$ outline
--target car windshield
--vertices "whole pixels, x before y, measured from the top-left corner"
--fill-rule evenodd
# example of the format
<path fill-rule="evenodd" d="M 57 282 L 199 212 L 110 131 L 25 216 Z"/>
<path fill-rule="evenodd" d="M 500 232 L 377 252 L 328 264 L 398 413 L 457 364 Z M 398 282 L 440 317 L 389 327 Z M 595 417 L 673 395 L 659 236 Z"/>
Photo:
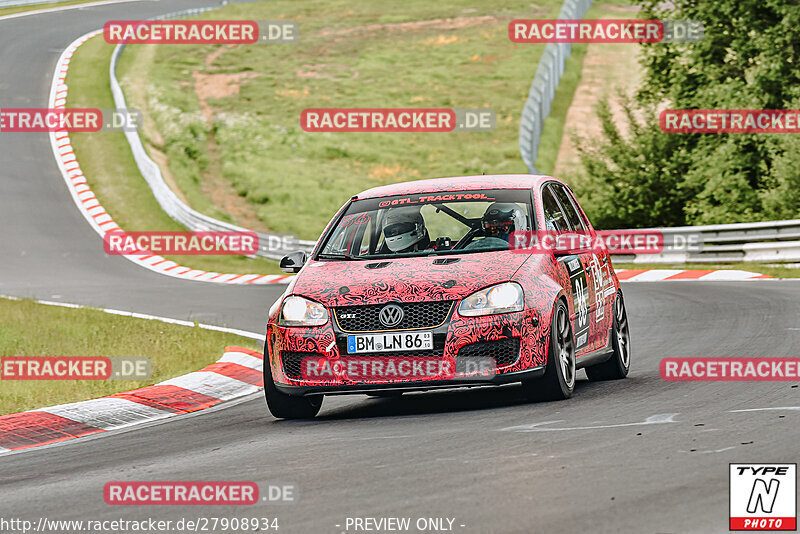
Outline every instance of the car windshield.
<path fill-rule="evenodd" d="M 531 191 L 526 189 L 510 189 L 418 194 L 353 201 L 329 233 L 318 259 L 341 259 L 345 260 L 402 257 L 454 253 L 474 253 L 509 249 L 509 236 L 512 231 L 532 230 Z"/>

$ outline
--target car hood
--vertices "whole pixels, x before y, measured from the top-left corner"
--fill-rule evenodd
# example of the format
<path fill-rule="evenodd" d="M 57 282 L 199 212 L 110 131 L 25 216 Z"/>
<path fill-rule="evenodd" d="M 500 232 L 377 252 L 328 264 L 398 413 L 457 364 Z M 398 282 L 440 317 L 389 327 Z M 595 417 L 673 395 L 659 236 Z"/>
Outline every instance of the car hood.
<path fill-rule="evenodd" d="M 306 297 L 328 306 L 339 306 L 386 303 L 390 301 L 407 302 L 453 300 L 462 298 L 479 289 L 498 283 L 510 280 L 529 256 L 509 251 L 497 251 L 459 255 L 447 255 L 366 261 L 310 261 L 297 276 L 290 287 L 288 293 Z"/>

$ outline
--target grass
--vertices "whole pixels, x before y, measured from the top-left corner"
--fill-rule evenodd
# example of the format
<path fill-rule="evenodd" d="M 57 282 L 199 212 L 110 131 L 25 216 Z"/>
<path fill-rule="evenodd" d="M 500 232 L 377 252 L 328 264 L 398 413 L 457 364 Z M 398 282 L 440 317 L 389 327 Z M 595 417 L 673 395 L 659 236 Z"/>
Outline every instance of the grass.
<path fill-rule="evenodd" d="M 751 263 L 740 262 L 731 264 L 712 264 L 698 263 L 676 264 L 649 264 L 627 263 L 614 263 L 615 269 L 671 269 L 694 270 L 743 270 L 768 275 L 774 278 L 800 278 L 800 267 L 788 267 Z"/>
<path fill-rule="evenodd" d="M 520 0 L 499 4 L 485 0 L 471 2 L 411 0 L 402 3 L 341 0 L 312 0 L 301 3 L 277 0 L 268 2 L 229 5 L 199 18 L 270 20 L 284 18 L 298 21 L 301 39 L 295 44 L 230 46 L 208 45 L 137 45 L 128 47 L 121 81 L 134 107 L 144 109 L 152 120 L 144 130 L 149 151 L 166 155 L 166 168 L 194 208 L 204 212 L 220 205 L 205 190 L 210 172 L 231 195 L 245 200 L 244 213 L 275 232 L 296 232 L 300 238 L 315 239 L 334 212 L 355 192 L 378 185 L 430 177 L 527 172 L 518 149 L 519 116 L 544 45 L 512 44 L 506 35 L 511 19 L 556 17 L 562 1 L 548 0 L 534 4 Z M 298 126 L 301 110 L 313 107 L 408 107 L 489 108 L 495 112 L 498 126 L 490 133 L 306 133 Z M 569 68 L 576 68 L 577 54 Z"/>
<path fill-rule="evenodd" d="M 70 0 L 68 1 L 49 3 L 36 4 L 24 6 L 9 7 L 5 8 L 0 8 L 0 16 L 2 16 L 19 13 L 66 6 L 91 3 L 99 0 Z"/>
<path fill-rule="evenodd" d="M 260 351 L 262 347 L 254 340 L 230 334 L 148 320 L 112 315 L 97 310 L 64 308 L 39 304 L 29 300 L 15 300 L 0 298 L 0 358 L 7 356 L 145 356 L 152 361 L 152 375 L 148 381 L 92 380 L 2 381 L 0 387 L 0 415 L 64 403 L 82 401 L 145 386 L 197 370 L 220 359 L 226 346 L 236 345 Z"/>
<path fill-rule="evenodd" d="M 123 133 L 113 132 L 73 133 L 71 139 L 76 155 L 86 178 L 102 205 L 120 226 L 127 231 L 182 231 L 187 229 L 173 220 L 163 211 L 139 172 Z M 114 46 L 106 43 L 101 34 L 83 44 L 73 56 L 66 81 L 69 87 L 67 107 L 114 108 L 113 100 L 108 83 L 108 67 Z M 250 273 L 270 274 L 280 272 L 276 262 L 262 259 L 253 259 L 243 256 L 171 256 L 172 260 L 182 265 L 213 272 Z M 102 248 L 102 241 L 98 239 L 97 246 Z"/>
<path fill-rule="evenodd" d="M 558 85 L 554 99 L 551 105 L 551 112 L 544 121 L 538 154 L 535 164 L 537 171 L 542 174 L 552 175 L 554 169 L 563 137 L 567 114 L 577 87 L 581 77 L 583 60 L 586 54 L 588 44 L 573 44 L 571 56 L 567 58 L 564 72 Z M 596 9 L 591 9 L 586 18 L 592 18 L 592 12 Z"/>
<path fill-rule="evenodd" d="M 564 135 L 568 111 L 573 102 L 576 90 L 582 78 L 583 70 L 583 64 L 589 44 L 572 44 L 572 54 L 566 59 L 565 70 L 558 85 L 551 107 L 550 113 L 544 122 L 541 140 L 535 165 L 538 172 L 543 174 L 552 175 L 555 168 Z M 623 2 L 607 2 L 600 5 L 593 5 L 587 12 L 584 19 L 620 18 L 620 12 L 610 7 Z M 610 87 L 619 81 L 609 77 L 603 81 Z M 572 125 L 579 128 L 583 125 Z M 609 45 L 597 44 L 601 47 Z"/>

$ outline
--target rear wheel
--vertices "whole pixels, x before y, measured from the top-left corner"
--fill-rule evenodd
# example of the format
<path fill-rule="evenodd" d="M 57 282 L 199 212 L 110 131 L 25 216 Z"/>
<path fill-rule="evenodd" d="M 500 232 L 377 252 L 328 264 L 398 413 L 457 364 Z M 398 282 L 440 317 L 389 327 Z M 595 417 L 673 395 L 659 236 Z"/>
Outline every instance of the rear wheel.
<path fill-rule="evenodd" d="M 267 404 L 270 411 L 273 416 L 280 419 L 308 419 L 316 416 L 320 410 L 323 400 L 323 395 L 307 397 L 293 396 L 279 391 L 275 386 L 269 366 L 269 362 L 265 362 L 264 379 L 264 390 Z"/>
<path fill-rule="evenodd" d="M 561 400 L 571 397 L 575 384 L 576 371 L 574 341 L 567 306 L 560 299 L 556 304 L 551 325 L 551 334 L 545 374 L 542 378 L 530 380 L 523 382 L 523 389 L 529 400 Z"/>
<path fill-rule="evenodd" d="M 622 294 L 618 291 L 613 309 L 612 333 L 611 331 L 613 353 L 610 359 L 600 364 L 588 367 L 584 370 L 591 381 L 599 381 L 625 378 L 629 372 L 631 355 L 630 348 L 630 339 L 627 315 Z"/>

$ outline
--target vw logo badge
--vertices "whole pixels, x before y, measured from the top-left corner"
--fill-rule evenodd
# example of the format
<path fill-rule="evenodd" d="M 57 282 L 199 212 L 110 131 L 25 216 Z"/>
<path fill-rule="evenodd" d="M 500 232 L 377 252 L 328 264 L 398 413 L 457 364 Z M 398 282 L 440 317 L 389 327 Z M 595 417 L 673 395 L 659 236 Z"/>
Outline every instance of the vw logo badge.
<path fill-rule="evenodd" d="M 379 314 L 379 319 L 382 325 L 388 328 L 396 327 L 403 320 L 404 312 L 400 306 L 396 304 L 389 304 L 382 308 Z"/>

